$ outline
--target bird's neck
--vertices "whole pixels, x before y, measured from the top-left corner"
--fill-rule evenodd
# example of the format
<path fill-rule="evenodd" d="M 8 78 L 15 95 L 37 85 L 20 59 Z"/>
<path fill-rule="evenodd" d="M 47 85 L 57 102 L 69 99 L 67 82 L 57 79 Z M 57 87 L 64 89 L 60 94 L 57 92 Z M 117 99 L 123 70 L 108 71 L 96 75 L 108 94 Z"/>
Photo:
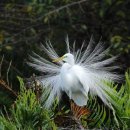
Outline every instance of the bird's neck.
<path fill-rule="evenodd" d="M 72 66 L 74 65 L 74 59 L 70 59 L 72 60 L 68 60 L 67 63 Z"/>
<path fill-rule="evenodd" d="M 72 65 L 71 65 L 68 63 L 64 63 L 61 69 L 61 72 L 66 73 L 64 72 L 68 71 L 69 67 L 70 69 Z"/>

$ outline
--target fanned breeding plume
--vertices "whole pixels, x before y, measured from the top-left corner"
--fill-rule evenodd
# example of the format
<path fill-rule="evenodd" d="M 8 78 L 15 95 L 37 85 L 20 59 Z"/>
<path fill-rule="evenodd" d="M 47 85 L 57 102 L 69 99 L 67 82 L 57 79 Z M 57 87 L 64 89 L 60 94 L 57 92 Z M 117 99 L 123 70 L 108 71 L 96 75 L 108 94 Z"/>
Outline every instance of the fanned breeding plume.
<path fill-rule="evenodd" d="M 68 36 L 66 39 L 67 50 L 66 54 L 61 57 L 59 57 L 55 50 L 50 42 L 46 42 L 46 46 L 42 45 L 42 47 L 44 51 L 50 58 L 54 62 L 51 62 L 35 53 L 34 52 L 32 57 L 31 55 L 30 58 L 31 62 L 28 62 L 29 65 L 33 67 L 37 70 L 46 74 L 40 79 L 43 85 L 49 92 L 48 98 L 45 103 L 46 107 L 47 107 L 51 106 L 56 97 L 60 100 L 62 91 L 66 92 L 70 99 L 74 101 L 78 106 L 82 106 L 87 105 L 88 97 L 89 99 L 88 93 L 92 96 L 98 96 L 105 104 L 109 106 L 110 102 L 111 103 L 115 105 L 116 104 L 110 97 L 108 93 L 113 93 L 114 95 L 114 90 L 108 86 L 105 82 L 110 82 L 117 81 L 121 79 L 122 78 L 112 71 L 118 68 L 118 66 L 113 66 L 111 65 L 115 60 L 118 57 L 113 57 L 106 59 L 105 59 L 107 52 L 108 54 L 109 48 L 104 50 L 103 43 L 99 42 L 96 46 L 92 36 L 89 43 L 87 47 L 86 46 L 84 41 L 81 47 L 81 48 L 76 51 L 75 42 L 73 44 L 70 48 Z"/>

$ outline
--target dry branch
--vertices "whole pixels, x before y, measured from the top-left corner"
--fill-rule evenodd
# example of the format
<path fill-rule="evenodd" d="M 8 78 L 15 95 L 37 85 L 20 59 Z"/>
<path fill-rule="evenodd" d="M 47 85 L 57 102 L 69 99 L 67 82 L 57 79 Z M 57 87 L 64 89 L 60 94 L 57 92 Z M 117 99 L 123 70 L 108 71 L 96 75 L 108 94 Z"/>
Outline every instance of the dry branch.
<path fill-rule="evenodd" d="M 11 89 L 9 85 L 7 85 L 5 81 L 1 79 L 0 80 L 0 87 L 1 87 L 12 93 L 16 98 L 17 96 L 18 95 L 14 92 L 15 91 Z"/>

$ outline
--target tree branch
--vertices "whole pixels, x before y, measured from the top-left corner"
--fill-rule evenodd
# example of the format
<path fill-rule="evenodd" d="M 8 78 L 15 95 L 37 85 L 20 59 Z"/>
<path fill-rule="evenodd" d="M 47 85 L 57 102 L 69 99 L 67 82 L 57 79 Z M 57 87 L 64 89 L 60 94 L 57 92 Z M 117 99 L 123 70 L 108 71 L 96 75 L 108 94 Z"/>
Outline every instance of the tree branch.
<path fill-rule="evenodd" d="M 44 17 L 49 16 L 55 13 L 56 12 L 58 12 L 62 10 L 70 7 L 75 5 L 79 5 L 84 2 L 89 1 L 87 0 L 82 0 L 74 2 L 73 2 L 60 7 L 49 12 L 40 17 L 33 21 L 36 22 L 37 22 L 43 19 Z M 37 25 L 38 24 L 34 24 L 30 26 L 22 30 L 22 31 L 11 37 L 10 38 L 12 39 L 17 36 L 26 31 L 33 27 L 36 27 Z M 0 46 L 1 48 L 5 46 L 10 44 L 11 43 L 7 43 L 5 44 Z M 11 44 L 14 45 L 18 42 Z"/>

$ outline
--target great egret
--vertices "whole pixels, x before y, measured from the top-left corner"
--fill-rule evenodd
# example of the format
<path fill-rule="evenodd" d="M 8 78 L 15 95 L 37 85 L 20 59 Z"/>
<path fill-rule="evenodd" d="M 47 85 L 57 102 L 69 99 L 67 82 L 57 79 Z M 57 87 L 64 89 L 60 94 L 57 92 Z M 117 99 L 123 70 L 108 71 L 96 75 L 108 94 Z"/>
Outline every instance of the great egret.
<path fill-rule="evenodd" d="M 87 105 L 88 97 L 88 93 L 93 96 L 98 96 L 105 104 L 109 106 L 109 103 L 115 104 L 114 103 L 108 94 L 109 93 L 107 92 L 115 94 L 114 93 L 113 89 L 107 86 L 104 82 L 108 81 L 111 82 L 115 81 L 120 80 L 120 76 L 114 73 L 112 73 L 114 69 L 118 68 L 118 66 L 110 66 L 110 65 L 116 58 L 117 57 L 113 57 L 106 59 L 104 59 L 105 55 L 108 53 L 109 49 L 104 49 L 102 42 L 99 42 L 94 48 L 94 41 L 92 37 L 87 47 L 85 49 L 85 43 L 84 41 L 81 47 L 81 48 L 76 51 L 75 50 L 75 43 L 74 43 L 72 48 L 70 48 L 68 37 L 66 40 L 67 50 L 66 54 L 59 58 L 58 54 L 55 51 L 53 47 L 50 42 L 46 42 L 46 47 L 42 45 L 43 50 L 44 50 L 51 59 L 53 59 L 53 62 L 51 62 L 42 57 L 35 53 L 33 53 L 34 55 L 30 57 L 31 61 L 33 61 L 28 63 L 28 64 L 33 67 L 37 70 L 41 72 L 45 72 L 46 76 L 41 77 L 41 81 L 43 85 L 44 86 L 50 90 L 50 93 L 46 102 L 46 107 L 50 107 L 56 96 L 59 100 L 61 97 L 61 92 L 64 91 L 69 97 L 71 99 L 79 106 L 83 106 Z"/>

